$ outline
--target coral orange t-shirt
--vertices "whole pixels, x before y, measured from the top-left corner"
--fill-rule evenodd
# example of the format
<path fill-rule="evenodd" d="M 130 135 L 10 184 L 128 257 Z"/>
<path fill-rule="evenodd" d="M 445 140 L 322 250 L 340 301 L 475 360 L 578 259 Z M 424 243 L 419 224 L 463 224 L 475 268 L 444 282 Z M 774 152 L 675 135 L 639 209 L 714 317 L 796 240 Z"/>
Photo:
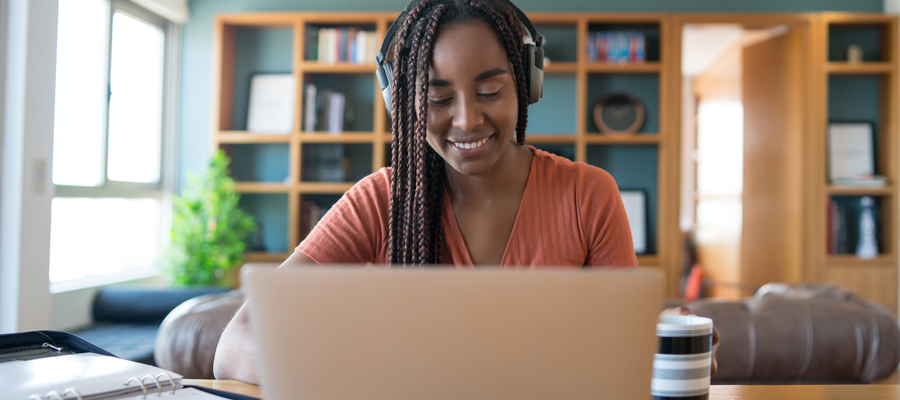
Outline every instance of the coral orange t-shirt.
<path fill-rule="evenodd" d="M 532 147 L 534 155 L 525 189 L 508 243 L 501 259 L 501 266 L 527 267 L 544 266 L 607 266 L 628 267 L 637 265 L 629 224 L 615 181 L 607 172 L 597 167 L 572 161 Z M 388 260 L 388 245 L 391 168 L 383 168 L 358 182 L 330 209 L 296 250 L 305 254 L 318 264 L 349 263 L 365 263 L 386 264 Z M 473 266 L 448 195 L 445 190 L 443 219 L 444 239 L 443 263 L 461 266 Z"/>

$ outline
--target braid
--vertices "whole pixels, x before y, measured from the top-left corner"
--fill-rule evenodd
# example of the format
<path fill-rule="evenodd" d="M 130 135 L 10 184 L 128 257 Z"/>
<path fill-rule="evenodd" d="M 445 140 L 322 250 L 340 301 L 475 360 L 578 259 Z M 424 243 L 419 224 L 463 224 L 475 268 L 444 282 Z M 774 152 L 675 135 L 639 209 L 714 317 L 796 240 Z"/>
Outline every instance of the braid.
<path fill-rule="evenodd" d="M 527 121 L 528 98 L 524 73 L 522 35 L 516 15 L 506 0 L 421 0 L 408 14 L 395 36 L 391 100 L 392 110 L 391 128 L 393 135 L 391 146 L 391 190 L 388 247 L 389 264 L 409 265 L 438 264 L 443 261 L 443 216 L 446 176 L 444 161 L 427 142 L 428 93 L 429 88 L 428 77 L 436 38 L 442 25 L 479 19 L 491 25 L 503 43 L 515 75 L 518 104 L 518 117 L 515 140 L 522 145 Z"/>
<path fill-rule="evenodd" d="M 505 15 L 478 0 L 471 0 L 470 5 L 487 14 L 492 19 L 492 25 L 499 35 L 505 47 L 513 68 L 516 81 L 518 100 L 518 118 L 516 130 L 516 142 L 524 145 L 527 123 L 528 97 L 526 89 L 525 72 L 523 62 L 523 51 L 524 47 L 522 35 L 513 12 L 507 8 Z"/>

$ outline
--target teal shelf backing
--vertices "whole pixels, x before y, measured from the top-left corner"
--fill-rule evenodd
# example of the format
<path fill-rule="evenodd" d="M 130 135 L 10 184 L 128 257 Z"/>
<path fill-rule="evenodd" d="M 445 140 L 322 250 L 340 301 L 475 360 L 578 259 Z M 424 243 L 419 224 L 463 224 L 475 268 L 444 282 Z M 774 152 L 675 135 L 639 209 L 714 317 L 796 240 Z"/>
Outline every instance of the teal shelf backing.
<path fill-rule="evenodd" d="M 234 94 L 231 126 L 230 130 L 242 131 L 247 129 L 248 108 L 251 77 L 255 74 L 292 74 L 293 32 L 292 28 L 250 28 L 242 27 L 237 29 L 236 36 L 236 54 L 241 55 L 235 58 L 235 71 Z"/>
<path fill-rule="evenodd" d="M 289 178 L 290 146 L 286 144 L 236 144 L 223 146 L 232 159 L 231 174 L 235 181 L 270 182 L 283 183 Z"/>
<path fill-rule="evenodd" d="M 575 25 L 536 24 L 535 28 L 538 32 L 545 40 L 544 51 L 545 49 L 545 57 L 549 58 L 553 62 L 576 62 L 578 53 L 577 42 L 577 30 Z"/>
<path fill-rule="evenodd" d="M 565 134 L 570 135 L 575 133 L 576 110 L 576 80 L 574 75 L 558 75 L 544 74 L 544 90 L 542 99 L 538 102 L 529 106 L 527 132 L 533 132 L 542 134 Z"/>
<path fill-rule="evenodd" d="M 832 62 L 847 62 L 847 48 L 852 45 L 856 45 L 861 47 L 863 51 L 863 61 L 870 62 L 887 61 L 882 54 L 881 41 L 882 41 L 881 30 L 878 26 L 865 25 L 867 26 L 855 25 L 830 25 L 829 29 L 828 60 Z"/>
<path fill-rule="evenodd" d="M 261 244 L 262 248 L 255 246 L 252 237 L 248 246 L 248 251 L 285 252 L 289 251 L 287 242 L 288 224 L 288 194 L 241 194 L 240 207 L 255 218 L 261 238 L 256 240 L 257 244 Z"/>
<path fill-rule="evenodd" d="M 352 113 L 352 123 L 345 122 L 344 131 L 355 131 L 370 132 L 374 130 L 374 110 L 375 80 L 374 73 L 368 74 L 334 74 L 317 73 L 306 75 L 305 79 L 306 83 L 312 83 L 316 85 L 319 92 L 325 89 L 330 89 L 345 95 L 347 111 Z"/>
<path fill-rule="evenodd" d="M 589 145 L 587 149 L 587 163 L 602 168 L 612 175 L 618 186 L 619 190 L 642 190 L 646 194 L 647 238 L 647 251 L 643 254 L 655 254 L 657 250 L 656 238 L 657 234 L 658 172 L 658 160 L 659 152 L 657 146 L 653 145 Z"/>

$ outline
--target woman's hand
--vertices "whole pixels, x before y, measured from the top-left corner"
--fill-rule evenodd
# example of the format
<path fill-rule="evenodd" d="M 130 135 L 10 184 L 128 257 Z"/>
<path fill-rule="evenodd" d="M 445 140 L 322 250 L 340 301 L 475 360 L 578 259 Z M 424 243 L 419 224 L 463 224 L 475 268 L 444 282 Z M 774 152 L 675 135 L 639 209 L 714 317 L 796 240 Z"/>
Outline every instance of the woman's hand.
<path fill-rule="evenodd" d="M 719 343 L 719 334 L 716 328 L 713 327 L 713 339 L 711 354 L 711 376 L 715 375 L 717 371 L 717 365 L 716 354 Z M 682 306 L 677 307 L 664 310 L 660 315 L 669 315 L 676 316 L 680 315 L 684 316 L 691 315 L 696 315 L 689 308 Z"/>

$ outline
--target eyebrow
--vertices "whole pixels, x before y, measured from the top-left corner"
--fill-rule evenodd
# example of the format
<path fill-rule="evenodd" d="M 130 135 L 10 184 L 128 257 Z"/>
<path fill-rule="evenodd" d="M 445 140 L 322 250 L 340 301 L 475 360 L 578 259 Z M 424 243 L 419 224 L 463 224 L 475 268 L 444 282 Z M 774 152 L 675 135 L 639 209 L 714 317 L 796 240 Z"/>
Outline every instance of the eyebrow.
<path fill-rule="evenodd" d="M 497 68 L 484 72 L 476 76 L 473 81 L 476 82 L 482 81 L 499 75 L 508 74 L 508 71 L 500 68 Z M 450 82 L 445 80 L 434 79 L 429 81 L 429 86 L 434 86 L 443 87 L 450 86 Z"/>

